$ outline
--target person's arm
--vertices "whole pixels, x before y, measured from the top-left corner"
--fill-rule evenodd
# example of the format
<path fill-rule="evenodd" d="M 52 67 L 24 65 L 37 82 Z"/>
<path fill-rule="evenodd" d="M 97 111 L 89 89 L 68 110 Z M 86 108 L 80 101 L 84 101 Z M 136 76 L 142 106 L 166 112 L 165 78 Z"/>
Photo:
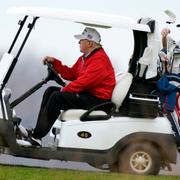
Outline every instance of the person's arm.
<path fill-rule="evenodd" d="M 65 65 L 63 65 L 61 61 L 53 57 L 47 56 L 43 59 L 43 63 L 45 64 L 47 62 L 51 63 L 56 71 L 57 71 L 57 73 L 61 75 L 63 79 L 69 80 L 71 81 L 75 79 L 76 65 L 75 63 L 72 67 L 69 67 Z"/>
<path fill-rule="evenodd" d="M 167 37 L 162 36 L 162 44 L 163 48 L 166 48 L 167 50 Z"/>
<path fill-rule="evenodd" d="M 164 50 L 162 51 L 166 51 L 163 53 L 166 53 L 166 57 L 165 55 L 163 59 L 162 57 L 162 61 L 164 72 L 168 72 L 168 61 L 167 56 L 168 46 L 167 37 L 170 32 L 170 29 L 168 28 L 163 28 L 161 32 L 162 38 L 162 45 Z"/>
<path fill-rule="evenodd" d="M 64 79 L 72 81 L 75 79 L 76 79 L 76 72 L 77 66 L 77 62 L 71 67 L 69 67 L 65 65 L 63 65 L 61 61 L 56 59 L 55 59 L 52 64 L 54 68 L 62 77 Z"/>
<path fill-rule="evenodd" d="M 170 35 L 170 29 L 168 28 L 163 28 L 161 32 L 162 38 L 162 44 L 163 48 L 167 48 L 166 49 L 168 48 L 167 45 L 168 47 L 167 42 L 167 37 L 169 33 Z"/>

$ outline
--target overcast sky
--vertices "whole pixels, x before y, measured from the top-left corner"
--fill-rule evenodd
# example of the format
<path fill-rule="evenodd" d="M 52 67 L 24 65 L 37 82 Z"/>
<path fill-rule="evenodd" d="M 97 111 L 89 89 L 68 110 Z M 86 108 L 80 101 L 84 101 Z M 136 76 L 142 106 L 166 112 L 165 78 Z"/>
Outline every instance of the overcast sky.
<path fill-rule="evenodd" d="M 31 35 L 31 37 L 28 41 L 19 59 L 18 65 L 14 71 L 13 76 L 8 84 L 10 88 L 14 90 L 12 95 L 12 99 L 22 94 L 26 90 L 42 79 L 46 74 L 46 68 L 42 65 L 41 60 L 45 55 L 52 55 L 62 60 L 64 64 L 72 65 L 80 54 L 77 40 L 72 35 L 80 33 L 84 30 L 84 25 L 67 22 L 63 22 L 55 20 L 43 19 L 39 19 Z M 4 1 L 1 1 L 0 12 L 0 21 L 1 25 L 0 32 L 0 53 L 7 51 L 13 39 L 18 27 L 17 23 L 19 19 L 24 17 L 6 14 L 7 9 L 14 6 L 22 6 L 22 5 L 60 8 L 75 9 L 109 13 L 117 14 L 131 17 L 136 20 L 142 17 L 149 17 L 153 18 L 159 22 L 159 28 L 166 27 L 165 21 L 167 20 L 167 16 L 164 14 L 164 10 L 169 9 L 173 11 L 177 16 L 177 22 L 180 22 L 179 0 L 158 0 L 154 1 L 136 0 L 92 0 L 88 1 L 80 0 L 28 0 L 8 0 Z M 133 50 L 133 44 L 132 33 L 130 30 L 114 28 L 110 30 L 98 29 L 100 31 L 102 38 L 102 43 L 104 47 L 111 59 L 116 72 L 126 71 L 128 62 Z M 16 108 L 17 113 L 23 118 L 23 123 L 29 127 L 34 127 L 43 91 L 48 86 L 46 86 Z M 180 29 L 175 28 L 172 25 L 172 35 L 176 40 L 180 35 Z"/>

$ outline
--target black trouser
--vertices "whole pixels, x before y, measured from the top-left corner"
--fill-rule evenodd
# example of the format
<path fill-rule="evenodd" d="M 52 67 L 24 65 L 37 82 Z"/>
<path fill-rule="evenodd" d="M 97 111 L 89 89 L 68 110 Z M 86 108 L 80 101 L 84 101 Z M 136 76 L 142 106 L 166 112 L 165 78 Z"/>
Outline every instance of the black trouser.
<path fill-rule="evenodd" d="M 52 126 L 60 114 L 60 110 L 75 109 L 89 109 L 94 106 L 101 103 L 108 101 L 108 100 L 99 99 L 87 93 L 83 93 L 77 94 L 66 92 L 60 92 L 60 89 L 57 87 L 51 87 L 47 88 L 43 96 L 43 97 L 39 114 L 36 126 L 32 135 L 35 139 L 40 139 L 46 135 L 50 130 Z"/>

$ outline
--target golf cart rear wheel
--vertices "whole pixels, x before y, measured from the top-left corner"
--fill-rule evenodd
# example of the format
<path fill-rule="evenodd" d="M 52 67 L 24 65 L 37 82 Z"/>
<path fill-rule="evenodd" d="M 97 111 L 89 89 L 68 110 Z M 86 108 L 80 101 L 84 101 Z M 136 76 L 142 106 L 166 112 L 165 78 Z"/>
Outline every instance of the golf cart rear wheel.
<path fill-rule="evenodd" d="M 120 152 L 119 163 L 118 168 L 119 172 L 128 173 L 138 174 L 155 175 L 159 173 L 160 167 L 160 157 L 158 152 L 155 147 L 147 143 L 137 143 L 129 146 L 121 153 Z"/>

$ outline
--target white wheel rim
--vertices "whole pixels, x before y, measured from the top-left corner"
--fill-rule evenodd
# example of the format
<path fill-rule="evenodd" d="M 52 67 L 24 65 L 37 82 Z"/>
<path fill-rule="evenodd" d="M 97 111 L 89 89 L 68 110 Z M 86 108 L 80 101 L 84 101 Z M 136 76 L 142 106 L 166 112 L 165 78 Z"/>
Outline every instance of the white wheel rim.
<path fill-rule="evenodd" d="M 150 155 L 143 151 L 140 151 L 133 153 L 130 159 L 130 165 L 134 172 L 135 171 L 137 173 L 144 173 L 148 171 L 152 164 L 152 157 L 151 159 Z"/>

